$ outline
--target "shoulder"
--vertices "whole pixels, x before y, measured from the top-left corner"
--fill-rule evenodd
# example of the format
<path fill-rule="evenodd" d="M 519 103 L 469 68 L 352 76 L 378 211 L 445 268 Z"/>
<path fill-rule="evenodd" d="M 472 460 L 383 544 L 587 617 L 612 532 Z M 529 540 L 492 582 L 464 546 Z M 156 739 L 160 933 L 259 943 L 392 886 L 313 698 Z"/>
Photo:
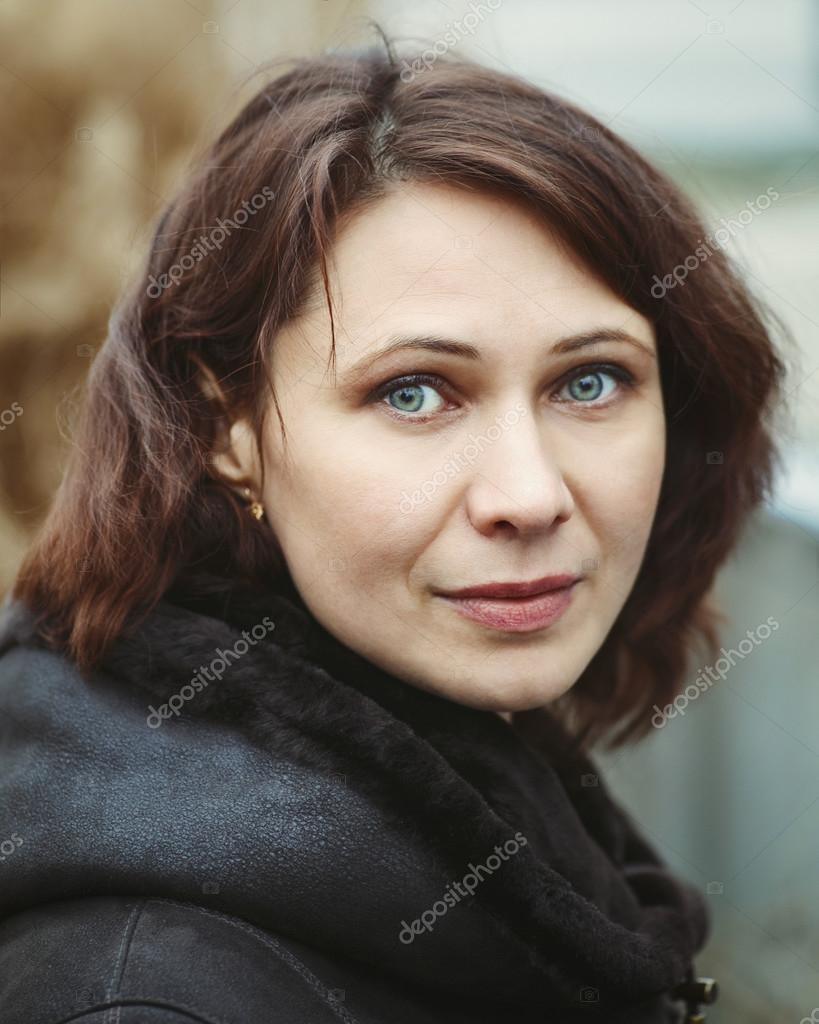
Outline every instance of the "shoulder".
<path fill-rule="evenodd" d="M 44 904 L 0 921 L 0 1003 L 4 1024 L 55 1024 L 69 1020 L 89 1024 L 107 1024 L 115 1007 L 117 1024 L 180 1024 L 191 1021 L 241 1024 L 274 1020 L 284 1023 L 353 1021 L 340 1002 L 339 990 L 330 987 L 302 960 L 298 946 L 284 937 L 261 930 L 243 920 L 196 904 L 156 898 L 103 897 Z"/>

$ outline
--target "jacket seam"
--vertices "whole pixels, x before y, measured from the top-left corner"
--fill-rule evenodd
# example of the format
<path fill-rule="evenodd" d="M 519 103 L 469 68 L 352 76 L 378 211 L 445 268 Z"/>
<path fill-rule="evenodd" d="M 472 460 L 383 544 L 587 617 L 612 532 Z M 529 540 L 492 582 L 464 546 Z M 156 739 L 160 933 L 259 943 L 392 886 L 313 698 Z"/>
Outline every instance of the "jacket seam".
<path fill-rule="evenodd" d="M 191 903 L 155 897 L 151 897 L 144 901 L 183 907 L 202 915 L 217 918 L 236 928 L 245 932 L 273 949 L 277 956 L 302 978 L 305 982 L 321 999 L 323 1003 L 335 1013 L 338 1018 L 347 1024 L 359 1024 L 356 1018 L 331 998 L 327 989 L 311 970 L 292 953 L 286 949 L 271 935 L 241 919 Z"/>
<path fill-rule="evenodd" d="M 123 998 L 112 1004 L 107 998 L 105 1003 L 97 1006 L 81 1010 L 61 1018 L 53 1024 L 70 1024 L 89 1020 L 103 1010 L 109 1010 L 115 1007 L 118 1011 L 124 1007 L 129 1007 L 170 1010 L 177 1015 L 199 1024 L 229 1024 L 221 1017 L 205 1016 L 195 1009 L 163 1000 L 148 1000 L 140 998 Z"/>
<path fill-rule="evenodd" d="M 147 900 L 143 899 L 133 908 L 125 925 L 112 975 L 106 990 L 106 1001 L 112 1000 L 116 992 L 120 990 L 126 964 L 138 920 L 146 905 Z M 105 1024 L 119 1024 L 120 1016 L 119 1007 L 117 1007 L 116 1020 L 113 1016 L 113 1006 L 106 1015 Z"/>

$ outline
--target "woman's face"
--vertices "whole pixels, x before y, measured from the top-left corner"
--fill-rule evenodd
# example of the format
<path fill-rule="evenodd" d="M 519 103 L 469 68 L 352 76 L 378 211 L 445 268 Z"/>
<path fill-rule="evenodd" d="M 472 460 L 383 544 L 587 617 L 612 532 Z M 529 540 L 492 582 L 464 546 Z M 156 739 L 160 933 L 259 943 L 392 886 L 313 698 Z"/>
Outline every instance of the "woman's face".
<path fill-rule="evenodd" d="M 302 599 L 325 628 L 344 644 L 413 685 L 476 708 L 513 712 L 549 703 L 572 687 L 608 634 L 635 581 L 650 533 L 664 468 L 665 422 L 653 328 L 596 279 L 524 208 L 504 197 L 440 185 L 405 185 L 348 221 L 337 237 L 330 269 L 336 312 L 336 375 L 330 367 L 330 318 L 318 293 L 306 314 L 285 327 L 275 340 L 271 366 L 290 445 L 286 453 L 275 410 L 267 418 L 264 448 L 266 487 L 260 498 Z M 547 597 L 451 601 L 445 594 L 482 584 L 533 581 L 556 574 L 580 579 Z M 257 457 L 238 423 L 240 461 L 258 483 Z M 394 342 L 425 338 L 425 346 Z"/>

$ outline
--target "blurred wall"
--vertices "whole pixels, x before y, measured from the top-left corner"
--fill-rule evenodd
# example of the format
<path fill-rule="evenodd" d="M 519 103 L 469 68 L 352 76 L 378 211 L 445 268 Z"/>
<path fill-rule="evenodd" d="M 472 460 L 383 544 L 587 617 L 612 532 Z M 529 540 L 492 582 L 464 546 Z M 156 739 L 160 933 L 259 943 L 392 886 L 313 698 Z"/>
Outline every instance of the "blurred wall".
<path fill-rule="evenodd" d="M 0 4 L 0 202 L 5 229 L 0 266 L 0 594 L 9 586 L 31 533 L 42 520 L 60 478 L 76 391 L 105 335 L 110 308 L 128 274 L 145 253 L 153 221 L 183 173 L 193 150 L 218 130 L 253 89 L 232 90 L 264 60 L 304 55 L 345 42 L 346 34 L 357 31 L 356 4 L 331 4 L 317 0 L 272 4 L 256 0 L 227 3 L 179 0 L 6 0 Z"/>

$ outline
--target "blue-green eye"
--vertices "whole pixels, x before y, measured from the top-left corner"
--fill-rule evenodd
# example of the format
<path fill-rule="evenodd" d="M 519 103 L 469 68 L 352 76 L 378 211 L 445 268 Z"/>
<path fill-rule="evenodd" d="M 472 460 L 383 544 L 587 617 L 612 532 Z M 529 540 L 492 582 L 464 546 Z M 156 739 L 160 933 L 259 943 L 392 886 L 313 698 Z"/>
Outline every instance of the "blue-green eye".
<path fill-rule="evenodd" d="M 439 391 L 443 383 L 441 379 L 432 375 L 417 374 L 387 382 L 376 390 L 373 397 L 378 399 L 385 398 L 392 409 L 399 413 L 406 413 L 409 418 L 414 418 L 417 413 L 424 417 L 439 412 L 444 403 Z M 433 396 L 438 396 L 439 402 L 435 404 Z"/>
<path fill-rule="evenodd" d="M 581 404 L 594 404 L 608 399 L 616 388 L 616 382 L 607 391 L 603 382 L 604 377 L 628 386 L 634 380 L 631 374 L 623 368 L 615 366 L 586 366 L 580 368 L 566 383 L 558 394 L 558 401 L 577 402 Z M 568 391 L 568 397 L 560 397 L 564 391 Z"/>

